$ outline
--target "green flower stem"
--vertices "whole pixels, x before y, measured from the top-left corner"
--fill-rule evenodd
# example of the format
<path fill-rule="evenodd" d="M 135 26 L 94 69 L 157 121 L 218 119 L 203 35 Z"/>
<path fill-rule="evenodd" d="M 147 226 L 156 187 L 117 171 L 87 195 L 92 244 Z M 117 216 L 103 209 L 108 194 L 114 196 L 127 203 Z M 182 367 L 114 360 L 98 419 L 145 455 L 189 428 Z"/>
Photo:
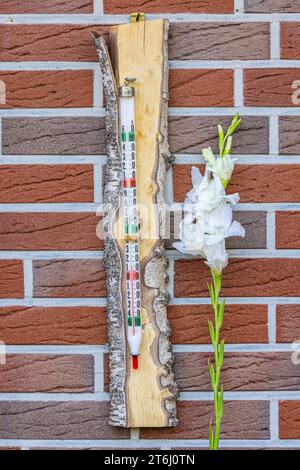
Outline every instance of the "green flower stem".
<path fill-rule="evenodd" d="M 220 302 L 219 297 L 221 288 L 222 274 L 217 274 L 212 271 L 213 283 L 208 286 L 214 313 L 214 323 L 209 320 L 208 322 L 211 340 L 214 351 L 214 364 L 209 359 L 208 364 L 214 399 L 214 427 L 212 419 L 210 423 L 209 442 L 210 450 L 218 450 L 220 437 L 221 426 L 223 415 L 223 386 L 220 386 L 221 376 L 221 372 L 224 356 L 224 340 L 220 340 L 220 331 L 222 326 L 225 306 L 225 301 Z"/>

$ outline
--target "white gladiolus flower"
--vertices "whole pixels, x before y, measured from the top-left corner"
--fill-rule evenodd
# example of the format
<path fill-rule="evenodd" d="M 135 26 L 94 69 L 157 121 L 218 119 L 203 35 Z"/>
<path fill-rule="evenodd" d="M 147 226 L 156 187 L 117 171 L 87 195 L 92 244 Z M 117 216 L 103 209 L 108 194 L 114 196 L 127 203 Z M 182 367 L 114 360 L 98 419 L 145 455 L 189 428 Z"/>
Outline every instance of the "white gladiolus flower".
<path fill-rule="evenodd" d="M 207 163 L 207 169 L 214 174 L 218 175 L 222 183 L 226 186 L 232 175 L 234 168 L 235 162 L 239 159 L 233 158 L 228 154 L 225 153 L 225 155 L 221 157 L 215 157 L 210 146 L 209 148 L 203 149 L 202 154 L 204 158 Z M 229 152 L 231 147 L 232 141 L 232 137 L 229 137 L 226 146 L 225 151 Z"/>
<path fill-rule="evenodd" d="M 226 195 L 225 190 L 218 175 L 214 174 L 210 180 L 210 174 L 207 170 L 203 178 L 198 168 L 192 168 L 192 176 L 193 188 L 188 194 L 186 199 L 184 208 L 186 214 L 180 225 L 179 235 L 180 241 L 172 245 L 181 252 L 193 255 L 199 255 L 205 258 L 212 271 L 217 274 L 221 274 L 222 270 L 227 266 L 228 260 L 228 256 L 225 246 L 225 239 L 234 236 L 240 236 L 244 237 L 245 231 L 241 225 L 237 222 L 231 220 L 233 215 L 231 206 L 237 203 L 239 199 L 238 194 Z"/>

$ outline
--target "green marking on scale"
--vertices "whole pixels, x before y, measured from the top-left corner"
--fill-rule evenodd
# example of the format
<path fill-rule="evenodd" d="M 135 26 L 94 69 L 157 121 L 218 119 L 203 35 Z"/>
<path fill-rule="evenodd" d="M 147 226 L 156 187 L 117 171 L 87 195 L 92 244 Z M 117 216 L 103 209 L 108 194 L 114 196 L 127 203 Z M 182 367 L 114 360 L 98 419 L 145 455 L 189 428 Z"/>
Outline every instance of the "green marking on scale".
<path fill-rule="evenodd" d="M 139 317 L 135 317 L 135 326 L 137 327 L 141 326 L 141 318 Z"/>
<path fill-rule="evenodd" d="M 126 132 L 121 132 L 121 138 L 122 142 L 126 142 Z"/>
<path fill-rule="evenodd" d="M 130 326 L 131 328 L 132 324 L 132 317 L 128 317 L 128 326 Z"/>
<path fill-rule="evenodd" d="M 129 224 L 125 224 L 125 234 L 129 234 Z"/>
<path fill-rule="evenodd" d="M 132 233 L 134 234 L 138 233 L 138 225 L 136 224 L 132 224 L 131 228 L 132 226 Z"/>
<path fill-rule="evenodd" d="M 129 132 L 128 134 L 129 138 L 129 142 L 131 142 L 135 141 L 135 133 L 133 132 Z"/>

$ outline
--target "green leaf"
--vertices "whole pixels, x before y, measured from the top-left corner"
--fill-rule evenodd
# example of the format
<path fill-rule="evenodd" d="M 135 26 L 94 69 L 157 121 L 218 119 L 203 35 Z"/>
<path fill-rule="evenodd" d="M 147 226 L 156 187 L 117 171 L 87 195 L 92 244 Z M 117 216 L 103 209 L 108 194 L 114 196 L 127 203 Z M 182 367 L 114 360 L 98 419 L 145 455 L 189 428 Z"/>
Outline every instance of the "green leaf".
<path fill-rule="evenodd" d="M 225 342 L 224 339 L 222 339 L 219 346 L 219 356 L 218 365 L 221 369 L 223 363 L 224 357 Z"/>
<path fill-rule="evenodd" d="M 209 446 L 210 450 L 213 450 L 214 448 L 214 436 L 212 424 L 212 420 L 210 420 L 209 431 Z"/>
<path fill-rule="evenodd" d="M 233 139 L 232 137 L 228 137 L 228 139 L 227 139 L 225 148 L 224 153 L 226 152 L 227 154 L 230 153 L 232 145 L 232 139 Z"/>
<path fill-rule="evenodd" d="M 241 119 L 240 119 L 234 123 L 229 127 L 227 132 L 226 135 L 228 137 L 232 135 L 237 128 L 241 122 Z"/>
<path fill-rule="evenodd" d="M 224 399 L 223 384 L 221 388 L 221 389 L 218 394 L 218 413 L 220 418 L 224 417 L 223 416 L 223 409 Z"/>
<path fill-rule="evenodd" d="M 208 365 L 211 381 L 212 386 L 214 389 L 215 381 L 215 372 L 214 367 L 210 360 L 208 360 Z"/>
<path fill-rule="evenodd" d="M 209 329 L 212 345 L 215 346 L 215 341 L 216 341 L 215 337 L 215 333 L 213 324 L 209 319 L 208 322 Z"/>
<path fill-rule="evenodd" d="M 218 316 L 217 320 L 218 328 L 221 328 L 223 323 L 224 312 L 225 306 L 225 300 L 223 300 L 219 305 Z"/>
<path fill-rule="evenodd" d="M 208 288 L 210 295 L 213 306 L 215 303 L 215 295 L 214 288 L 212 284 L 208 284 Z"/>

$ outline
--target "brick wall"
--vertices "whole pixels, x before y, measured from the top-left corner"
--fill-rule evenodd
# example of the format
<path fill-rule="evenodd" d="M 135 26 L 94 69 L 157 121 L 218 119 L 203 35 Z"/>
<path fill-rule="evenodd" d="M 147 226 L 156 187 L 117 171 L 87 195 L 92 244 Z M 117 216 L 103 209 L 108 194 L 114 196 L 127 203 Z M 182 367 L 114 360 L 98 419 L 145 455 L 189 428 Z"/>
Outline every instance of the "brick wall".
<path fill-rule="evenodd" d="M 231 262 L 225 274 L 223 294 L 228 297 L 224 333 L 227 342 L 224 379 L 226 405 L 221 447 L 240 448 L 300 448 L 300 366 L 292 363 L 292 343 L 300 338 L 300 110 L 292 101 L 293 83 L 300 79 L 300 0 L 193 0 L 184 2 L 177 0 L 94 0 L 13 0 L 5 0 L 0 3 L 0 79 L 6 83 L 6 103 L 0 105 L 1 126 L 0 187 L 0 337 L 7 345 L 7 364 L 0 367 L 0 448 L 169 448 L 207 447 L 208 423 L 212 404 L 206 360 L 210 352 L 207 323 L 210 312 L 207 291 L 208 272 L 203 262 L 181 258 L 169 246 L 171 303 L 168 314 L 172 323 L 176 374 L 182 393 L 178 403 L 180 424 L 177 429 L 117 429 L 108 426 L 107 355 L 105 312 L 105 278 L 102 261 L 102 244 L 96 236 L 96 226 L 102 221 L 95 211 L 102 198 L 102 169 L 105 162 L 104 114 L 100 72 L 91 38 L 92 30 L 107 34 L 108 25 L 128 21 L 128 12 L 142 10 L 152 18 L 162 14 L 170 19 L 170 146 L 177 159 L 168 176 L 168 201 L 180 202 L 189 188 L 191 164 L 203 164 L 198 152 L 207 144 L 216 145 L 216 125 L 220 122 L 226 124 L 237 108 L 244 120 L 234 142 L 234 153 L 240 157 L 229 191 L 239 191 L 241 196 L 236 216 L 247 229 L 245 240 L 230 240 Z"/>

